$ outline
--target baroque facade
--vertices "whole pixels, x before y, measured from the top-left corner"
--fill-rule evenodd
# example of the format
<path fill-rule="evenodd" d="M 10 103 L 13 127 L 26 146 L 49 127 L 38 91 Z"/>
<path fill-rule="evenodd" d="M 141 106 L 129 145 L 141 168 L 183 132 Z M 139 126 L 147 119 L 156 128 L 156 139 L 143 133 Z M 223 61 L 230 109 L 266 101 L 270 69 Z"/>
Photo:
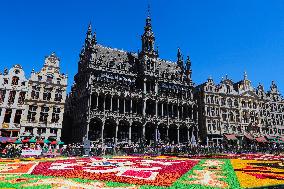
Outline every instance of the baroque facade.
<path fill-rule="evenodd" d="M 142 37 L 141 35 L 142 49 L 137 54 L 103 46 L 97 43 L 96 34 L 92 34 L 91 25 L 89 26 L 84 45 L 80 54 L 80 59 L 78 65 L 78 72 L 74 78 L 74 83 L 66 100 L 64 121 L 65 141 L 82 141 L 84 137 L 94 141 L 121 143 L 128 143 L 146 141 L 147 143 L 154 142 L 163 142 L 178 143 L 189 142 L 196 143 L 198 139 L 198 129 L 197 125 L 198 121 L 197 106 L 193 98 L 193 83 L 191 79 L 191 62 L 188 56 L 185 62 L 179 48 L 176 62 L 169 61 L 159 58 L 158 48 L 155 48 L 155 38 L 152 28 L 150 16 L 147 16 L 146 23 Z"/>
<path fill-rule="evenodd" d="M 28 92 L 26 96 L 25 103 L 25 111 L 23 112 L 23 116 L 21 120 L 21 125 L 20 136 L 32 136 L 42 138 L 47 138 L 51 137 L 59 141 L 61 137 L 62 124 L 64 111 L 64 105 L 66 97 L 67 75 L 61 74 L 59 64 L 59 58 L 53 53 L 46 57 L 44 65 L 40 72 L 35 72 L 33 69 L 30 78 L 28 82 Z"/>
<path fill-rule="evenodd" d="M 25 105 L 24 103 L 26 95 L 28 92 L 28 80 L 26 79 L 24 71 L 20 65 L 14 65 L 9 71 L 5 69 L 3 74 L 0 74 L 0 136 L 13 137 L 18 137 L 20 130 L 20 123 L 23 113 L 25 109 Z"/>
<path fill-rule="evenodd" d="M 223 141 L 224 137 L 230 140 L 238 139 L 240 143 L 246 138 L 251 139 L 255 138 L 257 141 L 265 136 L 268 137 L 284 136 L 284 101 L 279 92 L 275 83 L 273 81 L 270 87 L 270 91 L 265 92 L 264 88 L 260 83 L 255 90 L 249 81 L 246 72 L 243 79 L 239 82 L 235 83 L 226 76 L 219 84 L 215 84 L 212 78 L 210 78 L 204 83 L 196 87 L 195 98 L 197 99 L 199 108 L 199 124 L 200 132 L 203 137 L 203 143 L 212 144 L 217 144 Z"/>

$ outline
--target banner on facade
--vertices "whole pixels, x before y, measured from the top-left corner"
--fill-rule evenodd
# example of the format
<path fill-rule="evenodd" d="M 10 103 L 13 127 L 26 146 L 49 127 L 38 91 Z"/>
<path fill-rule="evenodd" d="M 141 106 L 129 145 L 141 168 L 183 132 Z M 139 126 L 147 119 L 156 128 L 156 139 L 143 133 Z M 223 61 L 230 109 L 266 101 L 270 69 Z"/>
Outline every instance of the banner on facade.
<path fill-rule="evenodd" d="M 42 150 L 22 150 L 22 151 L 21 155 L 24 156 L 40 156 L 42 154 Z"/>

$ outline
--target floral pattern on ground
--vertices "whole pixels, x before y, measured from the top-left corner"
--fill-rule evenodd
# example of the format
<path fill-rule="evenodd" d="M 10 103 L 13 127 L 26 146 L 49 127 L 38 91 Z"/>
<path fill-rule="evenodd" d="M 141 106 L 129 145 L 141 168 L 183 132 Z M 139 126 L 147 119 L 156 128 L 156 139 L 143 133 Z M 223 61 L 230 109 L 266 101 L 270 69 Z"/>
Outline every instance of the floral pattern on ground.
<path fill-rule="evenodd" d="M 0 164 L 0 175 L 3 174 L 26 174 L 30 173 L 37 164 L 37 162 L 20 162 L 18 163 L 12 163 Z"/>
<path fill-rule="evenodd" d="M 141 185 L 169 186 L 171 185 L 184 174 L 189 171 L 192 167 L 199 162 L 196 160 L 180 160 L 158 159 L 129 158 L 128 158 L 84 158 L 80 159 L 60 160 L 52 162 L 40 162 L 35 168 L 31 174 L 37 175 L 54 176 L 60 176 L 68 178 L 79 178 L 96 180 L 120 182 Z"/>
<path fill-rule="evenodd" d="M 232 164 L 231 166 L 230 160 L 214 159 L 216 160 L 210 159 L 206 159 L 199 161 L 201 162 L 172 185 L 177 188 L 187 189 L 206 188 L 210 189 L 213 188 L 239 188 L 239 184 L 233 171 Z"/>
<path fill-rule="evenodd" d="M 46 189 L 44 188 L 53 189 L 139 189 L 139 186 L 122 184 L 123 183 L 107 183 L 100 181 L 94 181 L 78 179 L 69 179 L 58 177 L 33 176 L 29 175 L 20 175 L 22 176 L 14 175 L 1 175 L 0 180 L 0 188 L 8 187 L 11 188 L 25 188 L 32 189 L 30 188 L 40 189 Z"/>
<path fill-rule="evenodd" d="M 284 165 L 282 161 L 275 161 L 245 160 L 233 159 L 235 160 L 231 160 L 233 166 L 241 186 L 246 188 L 247 187 L 258 187 L 284 184 Z"/>

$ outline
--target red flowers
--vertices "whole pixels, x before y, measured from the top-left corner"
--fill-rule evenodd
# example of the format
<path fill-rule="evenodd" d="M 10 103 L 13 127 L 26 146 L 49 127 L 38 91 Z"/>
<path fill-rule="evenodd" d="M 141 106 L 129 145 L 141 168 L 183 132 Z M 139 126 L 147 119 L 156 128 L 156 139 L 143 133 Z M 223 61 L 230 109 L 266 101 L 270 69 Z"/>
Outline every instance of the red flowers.
<path fill-rule="evenodd" d="M 120 158 L 116 159 L 94 158 L 74 159 L 64 160 L 60 160 L 52 162 L 42 162 L 33 170 L 32 174 L 40 175 L 57 176 L 62 176 L 68 178 L 80 178 L 98 180 L 120 182 L 142 185 L 148 184 L 150 185 L 165 186 L 169 186 L 199 162 L 195 160 L 180 160 L 158 159 L 147 159 L 132 157 L 134 158 Z"/>

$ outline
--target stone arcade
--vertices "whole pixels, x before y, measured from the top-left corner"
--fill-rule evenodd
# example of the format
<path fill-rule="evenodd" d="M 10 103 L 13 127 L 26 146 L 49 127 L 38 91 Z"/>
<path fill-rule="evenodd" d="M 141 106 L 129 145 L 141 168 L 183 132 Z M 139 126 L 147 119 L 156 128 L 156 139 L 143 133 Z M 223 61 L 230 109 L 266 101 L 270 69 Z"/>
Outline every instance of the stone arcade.
<path fill-rule="evenodd" d="M 96 34 L 92 34 L 91 25 L 89 26 L 84 45 L 80 54 L 80 59 L 78 65 L 78 72 L 74 78 L 74 83 L 66 100 L 65 109 L 63 133 L 64 140 L 68 142 L 82 141 L 85 136 L 92 141 L 111 141 L 115 143 L 128 143 L 144 141 L 151 142 L 163 142 L 178 143 L 189 142 L 196 143 L 198 139 L 198 122 L 197 107 L 193 97 L 193 83 L 191 79 L 191 62 L 188 56 L 185 62 L 179 48 L 178 50 L 176 63 L 159 58 L 158 48 L 155 48 L 155 38 L 152 30 L 151 19 L 148 15 L 143 35 L 141 36 L 142 48 L 140 52 L 136 53 L 127 52 L 111 48 L 105 47 L 97 43 Z"/>

